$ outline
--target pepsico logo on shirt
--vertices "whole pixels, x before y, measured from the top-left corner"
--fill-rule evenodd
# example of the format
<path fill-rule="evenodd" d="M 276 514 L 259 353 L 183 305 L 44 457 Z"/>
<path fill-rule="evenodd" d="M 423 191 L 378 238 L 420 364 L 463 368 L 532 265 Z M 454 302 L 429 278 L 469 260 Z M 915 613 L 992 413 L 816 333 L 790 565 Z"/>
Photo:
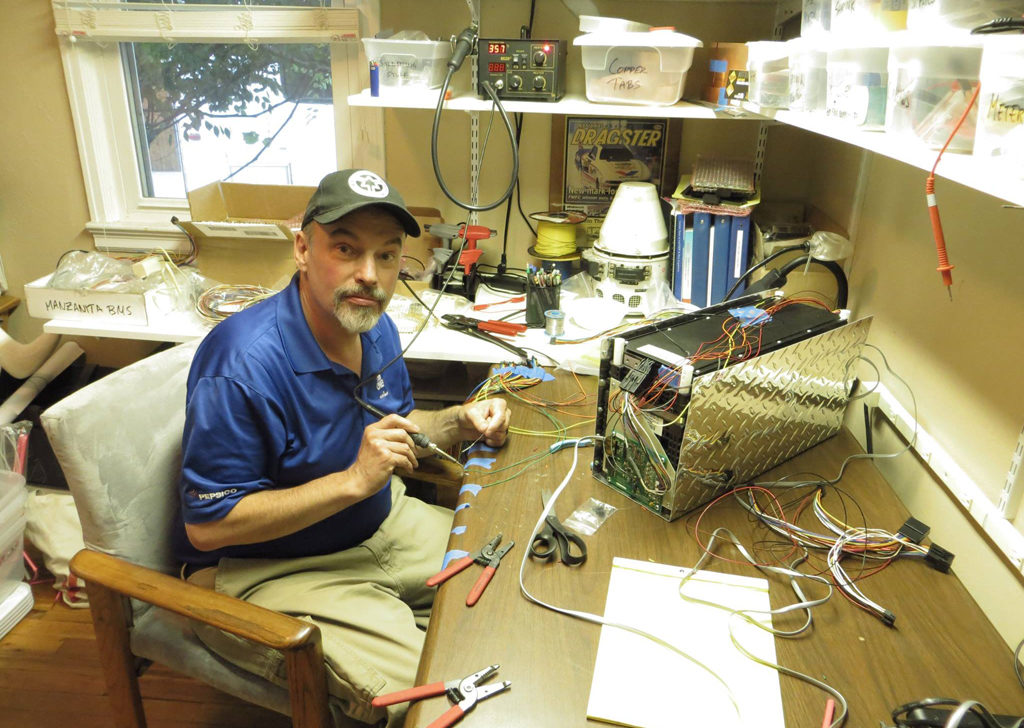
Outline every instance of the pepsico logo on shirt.
<path fill-rule="evenodd" d="M 378 175 L 371 171 L 363 170 L 351 174 L 347 181 L 351 190 L 362 196 L 377 198 L 383 198 L 388 196 L 389 190 L 387 183 Z"/>

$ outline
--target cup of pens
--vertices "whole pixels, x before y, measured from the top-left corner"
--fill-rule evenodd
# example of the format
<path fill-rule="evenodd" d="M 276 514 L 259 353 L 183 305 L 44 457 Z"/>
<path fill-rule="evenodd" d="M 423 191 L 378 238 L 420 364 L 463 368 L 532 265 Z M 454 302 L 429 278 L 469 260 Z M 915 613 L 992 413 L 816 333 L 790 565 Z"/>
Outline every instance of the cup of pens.
<path fill-rule="evenodd" d="M 559 309 L 559 302 L 561 279 L 561 272 L 557 270 L 547 270 L 535 268 L 531 264 L 527 271 L 526 308 L 525 318 L 527 327 L 536 328 L 545 327 L 545 311 Z"/>

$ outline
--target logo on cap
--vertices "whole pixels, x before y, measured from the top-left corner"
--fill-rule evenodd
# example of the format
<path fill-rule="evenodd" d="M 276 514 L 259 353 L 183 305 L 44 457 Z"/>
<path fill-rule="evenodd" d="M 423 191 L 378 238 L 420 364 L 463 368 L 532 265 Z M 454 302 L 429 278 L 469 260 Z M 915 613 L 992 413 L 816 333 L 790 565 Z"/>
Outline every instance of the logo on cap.
<path fill-rule="evenodd" d="M 363 170 L 351 174 L 348 180 L 349 187 L 356 193 L 364 196 L 376 198 L 383 198 L 388 196 L 389 192 L 388 186 L 384 180 L 374 172 Z"/>

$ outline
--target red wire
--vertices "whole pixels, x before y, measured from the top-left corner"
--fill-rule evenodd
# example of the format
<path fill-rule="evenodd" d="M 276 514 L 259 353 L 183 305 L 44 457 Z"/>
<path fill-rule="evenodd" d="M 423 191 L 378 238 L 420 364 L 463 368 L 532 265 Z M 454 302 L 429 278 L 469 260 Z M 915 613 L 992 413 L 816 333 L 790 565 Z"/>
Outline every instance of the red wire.
<path fill-rule="evenodd" d="M 954 266 L 949 264 L 943 232 L 935 195 L 935 172 L 942 156 L 966 119 L 979 94 L 980 88 L 980 82 L 975 87 L 969 102 L 955 125 L 937 157 L 930 173 L 926 180 L 926 197 L 939 263 L 937 270 L 941 275 L 943 283 L 948 289 L 952 284 L 952 277 L 951 272 Z"/>

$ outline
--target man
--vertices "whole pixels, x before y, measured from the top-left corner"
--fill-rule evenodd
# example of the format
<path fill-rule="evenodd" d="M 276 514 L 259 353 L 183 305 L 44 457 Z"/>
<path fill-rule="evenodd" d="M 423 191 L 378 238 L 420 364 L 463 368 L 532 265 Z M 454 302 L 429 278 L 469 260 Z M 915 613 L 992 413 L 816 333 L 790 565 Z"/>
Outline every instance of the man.
<path fill-rule="evenodd" d="M 397 192 L 372 171 L 346 170 L 325 176 L 311 198 L 293 248 L 298 272 L 284 291 L 219 323 L 198 348 L 188 379 L 181 490 L 182 516 L 176 545 L 188 579 L 275 610 L 311 618 L 321 627 L 330 692 L 341 699 L 346 715 L 361 722 L 400 725 L 405 704 L 386 711 L 369 705 L 374 695 L 412 686 L 434 593 L 423 582 L 441 567 L 453 512 L 407 497 L 393 471 L 415 469 L 421 456 L 409 435 L 421 431 L 442 448 L 462 440 L 479 438 L 497 447 L 507 438 L 509 415 L 504 400 L 489 400 L 435 412 L 415 411 L 396 326 L 383 312 L 396 287 L 405 234 L 419 236 L 420 228 Z M 198 636 L 226 659 L 283 684 L 286 676 L 280 655 L 259 655 L 218 630 L 201 630 Z M 379 420 L 369 409 L 390 413 Z"/>

